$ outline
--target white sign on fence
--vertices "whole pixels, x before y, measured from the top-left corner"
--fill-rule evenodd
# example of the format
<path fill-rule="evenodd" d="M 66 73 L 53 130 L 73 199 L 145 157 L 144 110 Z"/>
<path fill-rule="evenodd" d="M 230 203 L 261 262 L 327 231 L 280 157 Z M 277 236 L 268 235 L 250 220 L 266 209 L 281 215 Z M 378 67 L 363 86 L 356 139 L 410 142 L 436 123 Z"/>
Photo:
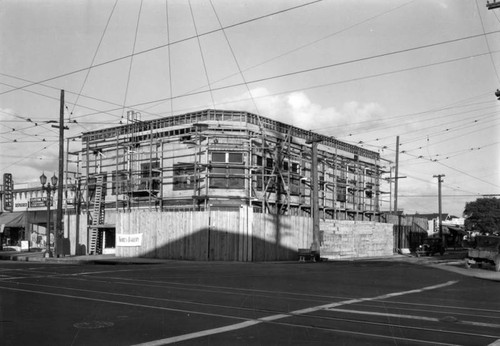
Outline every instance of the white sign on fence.
<path fill-rule="evenodd" d="M 29 251 L 29 241 L 22 241 L 20 242 L 21 244 L 21 251 Z"/>
<path fill-rule="evenodd" d="M 143 233 L 138 233 L 140 234 L 117 234 L 116 245 L 119 246 L 125 247 L 136 246 L 141 246 L 142 244 L 142 239 Z"/>

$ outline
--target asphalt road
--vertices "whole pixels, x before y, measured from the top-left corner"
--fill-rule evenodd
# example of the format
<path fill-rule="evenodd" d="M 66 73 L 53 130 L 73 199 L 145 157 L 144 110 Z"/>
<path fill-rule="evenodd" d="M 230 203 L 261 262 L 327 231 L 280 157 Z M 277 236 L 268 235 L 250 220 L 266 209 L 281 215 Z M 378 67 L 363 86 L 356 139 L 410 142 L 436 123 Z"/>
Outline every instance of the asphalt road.
<path fill-rule="evenodd" d="M 2 345 L 163 345 L 172 343 L 182 345 L 483 345 L 500 344 L 500 282 L 483 280 L 425 266 L 398 261 L 373 261 L 310 263 L 252 263 L 172 262 L 161 264 L 127 265 L 76 265 L 2 261 L 0 265 L 0 339 Z"/>

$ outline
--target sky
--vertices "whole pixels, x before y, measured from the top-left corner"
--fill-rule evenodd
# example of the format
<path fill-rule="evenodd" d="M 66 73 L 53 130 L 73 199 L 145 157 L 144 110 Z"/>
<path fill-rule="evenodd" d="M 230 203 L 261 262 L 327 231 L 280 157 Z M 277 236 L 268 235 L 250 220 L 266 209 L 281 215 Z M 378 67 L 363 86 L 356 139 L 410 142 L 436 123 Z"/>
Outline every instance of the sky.
<path fill-rule="evenodd" d="M 53 0 L 0 0 L 0 173 L 12 173 L 15 184 L 38 184 L 41 172 L 58 172 L 58 131 L 50 121 L 59 121 L 60 91 L 65 90 L 65 136 L 71 139 L 69 151 L 79 150 L 78 136 L 87 131 L 119 125 L 128 110 L 141 112 L 142 121 L 211 108 L 247 111 L 379 152 L 386 171 L 395 174 L 396 143 L 399 136 L 398 208 L 408 214 L 438 213 L 438 175 L 442 175 L 442 212 L 461 216 L 466 203 L 486 195 L 500 194 L 500 101 L 493 95 L 500 85 L 500 9 L 487 10 L 486 0 L 180 0 L 89 0 L 75 1 Z M 392 209 L 394 201 L 385 193 L 381 202 L 381 210 Z M 388 193 L 395 188 L 384 182 L 382 189 Z"/>

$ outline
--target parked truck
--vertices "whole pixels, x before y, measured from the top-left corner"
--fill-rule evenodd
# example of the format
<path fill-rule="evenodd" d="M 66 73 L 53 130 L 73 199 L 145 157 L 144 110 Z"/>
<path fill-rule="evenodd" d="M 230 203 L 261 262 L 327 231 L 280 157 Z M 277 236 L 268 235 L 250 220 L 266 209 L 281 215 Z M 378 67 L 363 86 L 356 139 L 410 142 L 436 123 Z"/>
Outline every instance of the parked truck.
<path fill-rule="evenodd" d="M 477 235 L 470 240 L 464 244 L 468 249 L 468 253 L 465 259 L 465 266 L 468 270 L 472 264 L 478 264 L 478 266 L 482 266 L 483 263 L 488 263 L 494 265 L 495 271 L 498 272 L 500 271 L 500 236 L 484 235 Z"/>

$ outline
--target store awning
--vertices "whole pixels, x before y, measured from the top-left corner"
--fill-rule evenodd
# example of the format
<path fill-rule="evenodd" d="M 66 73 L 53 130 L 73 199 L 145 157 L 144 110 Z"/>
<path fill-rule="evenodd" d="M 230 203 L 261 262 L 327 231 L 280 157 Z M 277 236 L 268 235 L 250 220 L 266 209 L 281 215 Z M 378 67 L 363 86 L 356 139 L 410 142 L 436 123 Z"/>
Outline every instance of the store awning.
<path fill-rule="evenodd" d="M 34 224 L 46 224 L 47 222 L 47 211 L 29 211 L 28 214 L 28 219 L 29 223 Z M 55 221 L 56 219 L 56 212 L 55 210 L 51 210 L 51 223 Z"/>
<path fill-rule="evenodd" d="M 26 223 L 27 213 L 23 211 L 21 212 L 5 212 L 1 214 L 0 215 L 0 225 L 4 225 L 4 227 L 25 227 Z"/>
<path fill-rule="evenodd" d="M 449 232 L 455 233 L 461 235 L 466 235 L 467 233 L 463 228 L 456 226 L 445 226 L 451 231 Z"/>

